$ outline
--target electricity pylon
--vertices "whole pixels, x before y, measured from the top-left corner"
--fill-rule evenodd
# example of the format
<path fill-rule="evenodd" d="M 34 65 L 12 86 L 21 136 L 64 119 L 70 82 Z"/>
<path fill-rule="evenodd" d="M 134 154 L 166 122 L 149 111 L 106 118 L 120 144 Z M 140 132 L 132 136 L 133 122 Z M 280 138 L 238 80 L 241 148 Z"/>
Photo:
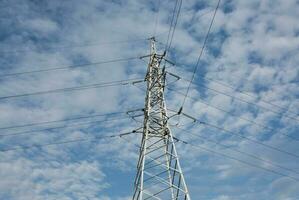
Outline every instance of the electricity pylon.
<path fill-rule="evenodd" d="M 190 198 L 183 174 L 181 168 L 175 145 L 175 141 L 168 126 L 168 117 L 164 98 L 165 78 L 166 75 L 165 68 L 161 68 L 160 65 L 166 54 L 160 55 L 156 53 L 155 40 L 153 37 L 150 42 L 151 46 L 150 59 L 145 79 L 147 82 L 147 89 L 145 101 L 144 116 L 142 138 L 139 157 L 137 165 L 137 172 L 134 184 L 135 188 L 134 191 L 133 200 L 190 200 Z"/>

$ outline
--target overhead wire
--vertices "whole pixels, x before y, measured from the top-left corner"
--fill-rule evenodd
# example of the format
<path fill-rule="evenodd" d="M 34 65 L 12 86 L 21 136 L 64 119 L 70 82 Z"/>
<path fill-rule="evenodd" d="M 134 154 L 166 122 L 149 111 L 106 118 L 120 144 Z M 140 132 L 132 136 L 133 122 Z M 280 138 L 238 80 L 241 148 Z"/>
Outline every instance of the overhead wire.
<path fill-rule="evenodd" d="M 195 75 L 199 66 L 200 61 L 204 51 L 206 45 L 210 34 L 211 29 L 213 24 L 219 7 L 221 0 L 218 0 L 217 6 L 216 7 L 211 21 L 206 35 L 204 41 L 203 45 L 200 52 L 198 59 L 193 71 L 192 77 L 187 88 L 187 90 L 180 109 L 183 110 L 184 105 L 186 100 L 186 96 L 188 95 L 191 85 L 195 77 Z"/>
<path fill-rule="evenodd" d="M 177 0 L 176 3 L 173 13 L 172 21 L 170 27 L 167 40 L 165 50 L 166 54 L 167 53 L 171 47 L 173 39 L 177 24 L 179 16 L 181 11 L 182 3 L 183 0 Z M 176 12 L 176 16 L 175 14 Z"/>
<path fill-rule="evenodd" d="M 8 126 L 0 127 L 0 130 L 6 130 L 10 129 L 21 128 L 33 126 L 45 125 L 55 123 L 63 122 L 74 121 L 76 120 L 89 118 L 96 117 L 100 117 L 114 115 L 122 114 L 126 112 L 127 111 L 120 111 L 118 112 L 108 113 L 102 114 L 104 113 L 98 113 L 87 115 L 83 115 L 75 117 L 70 117 L 63 119 L 47 121 L 35 122 L 31 123 L 23 124 Z"/>
<path fill-rule="evenodd" d="M 212 19 L 206 36 L 204 42 L 196 64 L 194 69 L 193 74 L 188 87 L 187 90 L 186 95 L 187 95 L 190 89 L 191 84 L 193 81 L 195 77 L 194 77 L 196 73 L 198 66 L 208 39 L 216 14 L 220 4 L 221 0 L 219 0 L 215 9 L 214 14 Z M 238 89 L 237 89 L 229 84 L 225 83 L 224 83 L 221 81 L 214 80 L 209 78 L 206 79 L 209 79 L 211 81 L 217 82 L 222 85 L 229 88 L 239 92 L 243 94 L 252 98 L 256 98 L 256 97 Z M 267 103 L 271 105 L 284 110 L 286 108 L 284 108 L 269 101 L 268 101 L 261 99 L 262 102 Z M 173 13 L 173 17 L 172 21 L 173 21 L 178 0 L 177 2 L 176 0 L 176 5 Z M 182 105 L 182 108 L 184 104 L 186 99 L 184 98 Z M 169 35 L 168 36 L 166 46 L 168 45 Z M 181 6 L 180 4 L 178 15 L 179 15 L 180 10 Z M 174 27 L 176 26 L 177 21 L 176 19 Z M 170 34 L 172 23 L 171 24 L 169 34 Z M 167 50 L 168 51 L 171 45 L 171 41 L 169 47 Z M 288 112 L 291 112 L 297 115 L 298 114 L 291 111 Z M 178 16 L 177 17 L 178 19 Z M 171 40 L 172 42 L 172 39 Z"/>
<path fill-rule="evenodd" d="M 165 52 L 167 50 L 170 37 L 172 28 L 174 21 L 175 13 L 177 8 L 178 2 L 180 0 L 176 0 L 175 3 L 175 4 L 172 14 L 172 18 L 171 18 L 168 32 L 167 37 L 165 48 Z"/>
<path fill-rule="evenodd" d="M 110 60 L 102 61 L 92 62 L 81 64 L 77 64 L 65 66 L 55 67 L 42 69 L 29 71 L 17 72 L 10 73 L 6 74 L 0 74 L 0 78 L 3 78 L 13 76 L 17 76 L 27 74 L 37 73 L 53 71 L 62 70 L 71 70 L 83 67 L 89 66 L 93 66 L 105 64 L 120 62 L 123 62 L 133 60 L 140 59 L 140 56 L 136 57 L 120 58 Z"/>
<path fill-rule="evenodd" d="M 118 134 L 103 136 L 99 136 L 80 138 L 76 138 L 71 140 L 67 140 L 55 142 L 48 143 L 42 144 L 36 144 L 25 146 L 21 146 L 9 148 L 0 149 L 0 152 L 6 152 L 10 151 L 23 150 L 35 148 L 41 148 L 56 145 L 60 145 L 72 143 L 82 142 L 91 141 L 95 141 L 103 139 L 120 137 L 134 133 L 135 133 L 134 129 L 133 131 L 121 133 L 122 134 Z"/>
<path fill-rule="evenodd" d="M 100 42 L 84 43 L 86 44 L 70 45 L 65 46 L 53 47 L 41 48 L 41 50 L 62 50 L 67 49 L 78 48 L 94 46 L 112 45 L 126 43 L 135 42 L 144 41 L 148 40 L 148 38 L 144 38 L 142 39 L 138 39 L 124 40 L 116 41 Z M 0 51 L 1 54 L 6 54 L 19 53 L 34 52 L 39 50 L 40 52 L 40 49 L 19 49 L 21 50 L 5 51 Z"/>
<path fill-rule="evenodd" d="M 214 14 L 212 19 L 206 36 L 204 42 L 196 64 L 193 72 L 192 77 L 187 88 L 187 91 L 183 100 L 182 107 L 181 105 L 181 110 L 182 110 L 186 100 L 186 96 L 188 95 L 191 85 L 195 77 L 197 69 L 199 65 L 199 62 L 201 58 L 205 47 L 211 30 L 217 11 L 219 7 L 220 3 L 221 0 L 219 0 L 215 9 Z M 237 89 L 230 85 L 222 82 L 221 81 L 213 80 L 214 79 L 203 77 L 211 81 L 218 82 L 216 83 L 223 85 L 221 86 L 229 87 L 229 88 L 242 94 L 248 96 L 252 98 L 256 98 L 256 97 L 245 92 Z M 278 108 L 282 110 L 286 109 L 273 103 L 272 102 L 261 99 L 262 102 L 269 104 Z M 287 111 L 293 113 L 297 115 L 297 113 L 291 111 Z M 277 114 L 280 112 L 278 112 L 273 111 Z M 294 119 L 296 118 L 292 117 L 290 117 Z M 296 120 L 298 120 L 297 118 Z"/>
<path fill-rule="evenodd" d="M 130 118 L 129 116 L 123 116 L 121 117 L 116 117 L 107 119 L 88 121 L 86 121 L 78 123 L 77 121 L 70 124 L 58 125 L 51 127 L 50 127 L 39 129 L 30 130 L 7 133 L 3 134 L 3 133 L 0 134 L 0 138 L 3 137 L 12 136 L 27 135 L 31 135 L 40 132 L 47 131 L 51 131 L 59 129 L 70 128 L 87 125 L 90 125 L 96 123 L 108 122 L 118 120 L 122 120 Z"/>
<path fill-rule="evenodd" d="M 282 166 L 282 165 L 275 163 L 274 162 L 260 157 L 255 154 L 253 154 L 240 150 L 237 149 L 232 147 L 233 146 L 226 145 L 221 142 L 210 139 L 206 137 L 204 137 L 198 134 L 195 134 L 190 131 L 186 129 L 181 128 L 176 126 L 172 126 L 174 127 L 189 134 L 194 136 L 195 137 L 200 138 L 201 140 L 210 142 L 220 146 L 226 149 L 231 149 L 229 150 L 234 151 L 236 152 L 247 156 L 263 162 L 274 167 L 275 167 L 294 173 L 299 174 L 299 172 L 296 171 L 290 168 Z"/>
<path fill-rule="evenodd" d="M 231 98 L 238 101 L 245 103 L 249 105 L 254 106 L 261 109 L 272 113 L 281 117 L 285 117 L 294 120 L 299 121 L 299 119 L 293 116 L 288 115 L 284 113 L 281 113 L 264 106 L 260 105 L 256 103 L 251 102 L 239 97 L 234 96 L 218 90 L 207 86 L 203 83 L 197 83 L 191 82 L 187 79 L 183 77 L 179 77 L 181 78 L 179 79 L 190 83 L 192 83 L 188 85 L 189 90 L 192 84 L 206 89 L 218 94 L 220 94 Z M 186 92 L 184 96 L 184 101 L 182 102 L 185 102 L 188 95 Z M 182 110 L 182 107 L 181 108 Z"/>
<path fill-rule="evenodd" d="M 251 138 L 246 136 L 239 132 L 235 132 L 219 126 L 214 124 L 209 123 L 205 121 L 203 121 L 199 119 L 197 119 L 196 122 L 197 123 L 201 124 L 205 126 L 211 127 L 232 135 L 249 141 L 253 143 L 258 144 L 272 150 L 282 153 L 295 158 L 298 159 L 299 159 L 299 155 L 296 154 L 279 148 L 278 147 L 267 144 L 256 139 Z"/>
<path fill-rule="evenodd" d="M 90 89 L 99 88 L 116 86 L 121 85 L 127 85 L 132 84 L 136 82 L 140 82 L 145 80 L 143 79 L 138 79 L 134 78 L 136 79 L 131 79 L 116 81 L 105 82 L 92 84 L 87 85 L 83 85 L 74 87 L 62 88 L 50 90 L 34 92 L 30 93 L 19 94 L 6 96 L 2 96 L 0 97 L 0 101 L 3 100 L 7 100 L 7 99 L 23 97 L 31 96 L 48 94 L 55 93 L 67 92 L 74 91 Z"/>
<path fill-rule="evenodd" d="M 298 83 L 299 81 L 299 80 L 295 80 L 297 79 L 293 80 L 288 81 L 290 82 L 274 83 L 269 83 L 266 85 L 270 86 L 283 85 L 287 84 Z M 232 73 L 230 73 L 229 76 L 234 77 L 238 79 L 246 79 L 246 81 L 250 81 L 248 77 L 244 76 L 245 77 L 238 76 Z M 207 72 L 212 73 L 219 73 L 224 71 L 224 69 L 219 69 L 218 70 L 214 70 L 212 71 L 210 70 Z M 225 83 L 222 81 L 221 81 L 221 82 Z M 228 84 L 227 82 L 226 84 Z"/>
<path fill-rule="evenodd" d="M 214 82 L 218 83 L 218 84 L 228 88 L 232 89 L 232 90 L 247 96 L 252 98 L 254 99 L 258 98 L 257 97 L 246 92 L 234 87 L 234 86 L 231 85 L 223 82 L 221 81 L 216 80 L 209 78 L 205 78 L 207 79 Z M 284 112 L 287 112 L 292 113 L 296 115 L 298 114 L 290 110 L 287 110 L 283 107 L 266 100 L 259 98 L 260 101 L 265 103 L 271 105 L 280 109 Z"/>
<path fill-rule="evenodd" d="M 261 169 L 268 172 L 284 177 L 286 177 L 296 181 L 299 182 L 299 179 L 295 177 L 287 175 L 287 174 L 279 172 L 275 170 L 269 169 L 265 167 L 260 166 L 255 164 L 253 164 L 247 161 L 242 160 L 238 158 L 225 154 L 221 152 L 216 151 L 205 147 L 201 145 L 191 143 L 181 139 L 177 138 L 175 138 L 177 141 L 183 143 L 181 144 L 189 145 L 194 148 L 200 149 L 205 151 L 208 152 L 215 154 L 219 156 L 225 157 L 235 161 L 237 161 L 246 165 L 249 166 L 256 168 Z"/>
<path fill-rule="evenodd" d="M 208 10 L 202 13 L 198 16 L 196 18 L 196 22 L 197 21 L 204 16 L 214 11 L 214 8 L 209 8 Z M 195 17 L 193 16 L 199 13 L 197 12 L 196 11 L 192 17 L 191 21 L 193 21 L 193 20 Z"/>
<path fill-rule="evenodd" d="M 102 136 L 100 138 L 100 136 L 92 138 L 81 138 L 66 141 L 62 141 L 54 143 L 43 144 L 39 145 L 24 146 L 15 148 L 5 149 L 0 150 L 0 152 L 12 151 L 16 150 L 25 149 L 35 148 L 37 147 L 39 148 L 47 146 L 65 144 L 69 143 L 80 142 L 90 140 L 96 140 L 108 138 L 123 137 L 121 136 L 128 135 L 134 133 L 134 131 L 130 132 L 128 132 L 116 135 Z M 31 93 L 23 94 L 15 96 L 0 97 L 0 101 L 2 99 L 12 98 L 17 97 L 34 95 L 41 94 L 52 93 L 60 91 L 64 89 L 66 89 L 66 91 L 74 91 L 71 89 L 78 90 L 73 88 L 76 88 L 74 87 L 72 88 L 64 88 L 55 90 L 36 92 L 38 93 Z M 258 167 L 252 164 L 242 161 L 238 159 L 234 159 L 240 162 L 242 162 L 248 165 L 253 166 L 266 170 L 268 168 Z M 81 86 L 85 89 L 93 88 L 99 86 L 97 87 L 102 87 L 96 84 L 97 86 L 92 85 L 86 86 Z M 30 72 L 19 72 L 22 74 L 42 72 L 43 71 L 37 70 L 36 71 Z M 274 172 L 279 175 L 289 177 L 288 175 L 285 175 L 281 173 L 270 170 L 269 171 L 273 173 L 275 173 Z M 63 68 L 53 68 L 51 69 L 43 69 L 47 71 L 58 70 L 59 70 Z M 171 36 L 170 43 L 168 50 L 170 47 L 172 42 L 174 31 L 173 31 Z M 186 144 L 192 145 L 185 141 L 180 140 L 176 138 L 177 140 Z M 189 88 L 186 94 L 185 98 L 186 98 L 187 98 L 188 94 L 190 88 Z M 216 10 L 212 21 L 214 21 L 215 16 L 217 11 Z M 69 66 L 62 69 L 70 68 L 75 66 Z M 221 0 L 218 1 L 217 10 L 219 5 L 220 1 Z M 193 80 L 191 80 L 190 83 L 189 87 L 190 87 L 191 84 Z M 185 99 L 182 105 L 183 108 L 185 101 Z M 298 181 L 298 179 L 296 178 L 291 178 Z M 174 30 L 176 25 L 177 21 L 174 25 Z M 208 32 L 210 32 L 211 26 L 210 27 Z M 227 156 L 225 157 L 229 157 L 233 158 L 231 156 Z M 178 12 L 177 19 L 179 14 Z M 109 87 L 107 86 L 102 86 L 105 87 Z M 202 52 L 200 55 L 201 56 Z M 10 76 L 12 75 L 7 75 Z M 141 80 L 136 80 L 139 81 Z"/>
<path fill-rule="evenodd" d="M 205 85 L 206 84 L 200 83 L 191 83 L 193 84 L 211 91 L 215 93 L 223 95 L 247 104 L 255 107 L 272 113 L 278 116 L 283 117 L 294 120 L 299 121 L 299 119 L 293 116 L 288 115 L 283 113 L 278 112 L 274 110 L 258 104 L 248 101 L 242 98 L 238 97 L 235 96 L 218 90 Z M 188 97 L 184 97 L 185 99 Z"/>
<path fill-rule="evenodd" d="M 36 126 L 48 124 L 63 122 L 71 121 L 76 120 L 89 118 L 94 117 L 103 117 L 112 115 L 116 115 L 125 113 L 127 111 L 120 111 L 118 112 L 108 113 L 102 114 L 104 113 L 98 113 L 87 115 L 82 115 L 75 117 L 69 117 L 64 119 L 54 120 L 47 121 L 35 122 L 25 124 L 21 124 L 9 126 L 6 126 L 0 127 L 0 130 L 4 130 L 11 129 L 28 127 L 32 126 Z"/>
<path fill-rule="evenodd" d="M 234 91 L 254 99 L 258 98 L 259 97 L 250 94 L 237 88 L 236 88 L 230 84 L 226 83 L 222 81 L 217 80 L 210 78 L 207 77 L 201 74 L 196 74 L 206 80 L 210 81 L 211 82 L 217 83 L 217 84 L 230 89 Z M 278 105 L 266 100 L 259 98 L 260 101 L 266 104 L 268 104 L 275 107 L 279 108 L 281 111 L 286 112 L 292 113 L 296 115 L 298 114 L 292 111 L 288 110 L 287 110 L 281 106 Z M 181 78 L 186 81 L 190 81 L 185 78 Z M 174 65 L 172 66 L 176 66 L 180 67 L 178 65 Z"/>
<path fill-rule="evenodd" d="M 158 41 L 158 43 L 164 46 L 165 46 L 165 52 L 167 48 L 168 50 L 169 51 L 171 47 L 171 43 L 169 46 L 168 42 L 164 43 L 165 42 Z M 200 15 L 197 19 L 199 19 L 203 17 L 213 11 L 214 10 L 210 10 Z M 177 64 L 174 64 L 176 65 L 172 65 L 165 68 L 171 68 L 177 66 Z M 168 34 L 170 34 L 171 31 L 170 30 L 166 32 L 170 33 Z M 167 40 L 169 40 L 168 38 Z M 172 39 L 171 40 L 172 42 Z"/>
<path fill-rule="evenodd" d="M 266 125 L 244 117 L 240 116 L 237 115 L 222 108 L 221 108 L 218 106 L 213 105 L 207 102 L 200 98 L 195 98 L 191 96 L 187 95 L 186 97 L 194 101 L 199 102 L 207 106 L 222 112 L 234 117 L 248 122 L 254 125 L 256 125 L 262 128 L 267 129 L 273 132 L 279 133 L 283 135 L 292 140 L 294 140 L 299 141 L 299 139 L 292 136 L 286 133 L 279 131 L 278 131 L 275 129 Z M 167 87 L 168 90 L 172 92 L 176 93 L 182 96 L 186 95 L 184 93 L 174 89 L 170 87 Z"/>

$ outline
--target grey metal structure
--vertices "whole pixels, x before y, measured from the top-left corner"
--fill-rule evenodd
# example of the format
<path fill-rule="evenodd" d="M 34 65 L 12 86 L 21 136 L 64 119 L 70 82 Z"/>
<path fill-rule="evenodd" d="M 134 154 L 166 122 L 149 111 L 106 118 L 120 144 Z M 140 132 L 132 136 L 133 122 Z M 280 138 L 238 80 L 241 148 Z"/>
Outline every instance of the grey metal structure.
<path fill-rule="evenodd" d="M 190 200 L 190 198 L 183 174 L 181 168 L 175 145 L 175 141 L 168 126 L 168 118 L 164 98 L 165 76 L 165 70 L 160 67 L 160 65 L 165 55 L 160 55 L 156 54 L 155 39 L 151 38 L 151 48 L 150 59 L 145 79 L 147 82 L 147 91 L 145 100 L 144 119 L 142 141 L 141 140 L 139 159 L 137 165 L 137 172 L 134 184 L 135 186 L 133 200 Z"/>

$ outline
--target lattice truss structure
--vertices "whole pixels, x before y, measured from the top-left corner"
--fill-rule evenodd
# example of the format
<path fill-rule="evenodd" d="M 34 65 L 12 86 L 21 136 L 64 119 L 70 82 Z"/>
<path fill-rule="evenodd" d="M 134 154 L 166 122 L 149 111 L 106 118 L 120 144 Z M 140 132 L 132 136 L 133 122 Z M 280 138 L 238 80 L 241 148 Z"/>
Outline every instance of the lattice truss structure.
<path fill-rule="evenodd" d="M 164 98 L 165 76 L 166 76 L 165 69 L 160 67 L 165 55 L 158 55 L 156 52 L 155 41 L 154 37 L 151 41 L 151 49 L 150 60 L 146 76 L 147 86 L 147 91 L 145 100 L 144 119 L 142 141 L 141 140 L 139 159 L 137 165 L 137 172 L 134 184 L 135 186 L 133 200 L 190 200 L 190 198 L 183 174 L 181 168 L 175 145 L 175 141 L 168 126 L 168 118 Z"/>

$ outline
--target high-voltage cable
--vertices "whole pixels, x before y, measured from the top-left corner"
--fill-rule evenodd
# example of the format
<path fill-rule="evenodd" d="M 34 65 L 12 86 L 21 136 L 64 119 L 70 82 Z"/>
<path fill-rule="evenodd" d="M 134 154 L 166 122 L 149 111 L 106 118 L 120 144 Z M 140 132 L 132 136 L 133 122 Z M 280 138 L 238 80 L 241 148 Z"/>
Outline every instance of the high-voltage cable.
<path fill-rule="evenodd" d="M 134 84 L 132 83 L 143 81 L 143 79 L 138 79 L 134 78 L 136 79 L 131 79 L 116 81 L 104 82 L 92 84 L 78 86 L 74 87 L 62 88 L 50 90 L 34 92 L 30 93 L 19 94 L 6 96 L 2 96 L 1 95 L 0 100 L 5 100 L 13 98 L 24 97 L 31 96 L 48 94 L 55 93 L 68 92 L 82 90 L 98 88 L 109 87 L 121 85 L 125 85 Z"/>

